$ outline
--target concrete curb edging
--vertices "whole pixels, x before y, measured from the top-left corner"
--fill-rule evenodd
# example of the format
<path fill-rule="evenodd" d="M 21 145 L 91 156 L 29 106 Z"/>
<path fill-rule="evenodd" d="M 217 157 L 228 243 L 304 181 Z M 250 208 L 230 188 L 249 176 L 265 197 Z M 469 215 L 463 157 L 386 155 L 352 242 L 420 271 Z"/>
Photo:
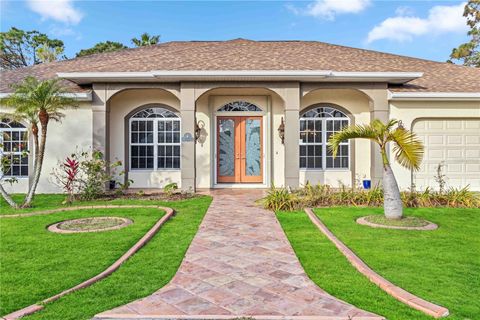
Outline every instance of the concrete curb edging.
<path fill-rule="evenodd" d="M 310 219 L 317 227 L 337 248 L 358 271 L 368 278 L 368 279 L 394 298 L 409 306 L 435 318 L 445 317 L 449 315 L 449 311 L 447 308 L 434 304 L 412 294 L 388 281 L 373 270 L 364 262 L 349 248 L 335 236 L 315 214 L 311 208 L 305 208 L 304 210 Z"/>
<path fill-rule="evenodd" d="M 430 231 L 438 229 L 438 225 L 429 221 L 427 225 L 420 227 L 413 227 L 393 226 L 383 225 L 370 222 L 365 218 L 367 217 L 361 217 L 356 220 L 357 224 L 368 226 L 374 228 L 394 229 L 399 230 L 409 230 L 426 231 Z"/>
<path fill-rule="evenodd" d="M 106 209 L 129 208 L 152 208 L 165 211 L 165 213 L 145 234 L 141 239 L 136 242 L 133 246 L 111 265 L 101 273 L 69 289 L 63 291 L 49 298 L 45 299 L 39 303 L 31 305 L 4 316 L 3 319 L 8 320 L 14 320 L 37 312 L 43 309 L 45 304 L 52 302 L 70 293 L 87 287 L 107 277 L 115 271 L 127 260 L 143 247 L 158 231 L 164 223 L 170 219 L 175 213 L 172 208 L 152 205 L 107 205 L 105 206 L 92 206 L 76 207 L 56 209 L 57 210 L 40 211 L 33 214 L 16 215 L 16 217 L 38 215 L 67 211 L 91 209 Z"/>

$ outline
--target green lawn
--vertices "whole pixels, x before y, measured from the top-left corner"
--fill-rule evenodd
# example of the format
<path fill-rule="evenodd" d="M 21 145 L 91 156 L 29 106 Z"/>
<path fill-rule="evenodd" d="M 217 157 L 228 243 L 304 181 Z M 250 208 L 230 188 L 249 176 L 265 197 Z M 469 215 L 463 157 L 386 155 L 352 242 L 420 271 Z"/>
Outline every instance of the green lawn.
<path fill-rule="evenodd" d="M 126 209 L 115 209 L 84 210 L 56 213 L 48 215 L 6 219 L 0 219 L 0 271 L 1 275 L 0 282 L 1 291 L 0 296 L 1 315 L 41 300 L 81 282 L 102 271 L 119 257 L 142 236 L 164 213 L 158 210 L 148 209 Z M 96 314 L 152 293 L 167 283 L 175 273 L 211 201 L 211 197 L 201 197 L 182 201 L 166 202 L 139 200 L 115 200 L 106 202 L 110 204 L 158 204 L 174 208 L 177 213 L 159 232 L 150 242 L 109 277 L 90 287 L 64 297 L 53 303 L 47 305 L 46 309 L 28 318 L 54 319 L 89 319 Z M 95 233 L 67 234 L 56 234 L 48 232 L 45 227 L 54 222 L 68 219 L 109 215 L 131 218 L 135 223 L 120 230 Z M 58 203 L 63 201 L 63 196 L 53 195 L 38 195 L 33 207 L 27 211 L 58 207 Z M 11 212 L 4 203 L 0 203 L 3 215 Z M 105 204 L 105 200 L 87 203 L 98 203 Z M 75 205 L 88 204 L 84 202 Z"/>
<path fill-rule="evenodd" d="M 435 231 L 410 231 L 372 228 L 356 224 L 355 220 L 359 217 L 371 214 L 381 214 L 382 208 L 323 208 L 314 210 L 328 227 L 363 260 L 385 278 L 407 290 L 425 299 L 449 308 L 451 315 L 447 319 L 464 320 L 472 320 L 477 318 L 480 313 L 480 236 L 480 209 L 456 209 L 436 208 L 406 209 L 406 214 L 419 217 L 436 223 L 441 227 Z M 433 319 L 400 303 L 372 284 L 352 267 L 331 242 L 320 233 L 303 212 L 289 213 L 280 211 L 277 215 L 285 231 L 306 271 L 314 281 L 328 292 L 356 306 L 382 315 L 391 320 Z"/>

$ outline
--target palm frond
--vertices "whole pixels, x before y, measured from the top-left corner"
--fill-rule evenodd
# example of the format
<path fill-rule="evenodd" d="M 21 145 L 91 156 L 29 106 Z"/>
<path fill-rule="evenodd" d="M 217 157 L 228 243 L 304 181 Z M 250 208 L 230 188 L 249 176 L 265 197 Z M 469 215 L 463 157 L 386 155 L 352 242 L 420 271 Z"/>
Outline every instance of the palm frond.
<path fill-rule="evenodd" d="M 336 157 L 340 143 L 346 140 L 360 138 L 372 140 L 379 143 L 379 133 L 378 128 L 375 127 L 373 121 L 372 124 L 366 125 L 356 125 L 345 128 L 343 130 L 332 135 L 329 140 L 329 147 L 332 152 L 334 158 Z"/>
<path fill-rule="evenodd" d="M 390 132 L 388 136 L 388 140 L 394 142 L 393 151 L 395 155 L 395 159 L 404 167 L 411 170 L 418 170 L 420 167 L 423 158 L 424 148 L 423 144 L 420 140 L 415 133 L 401 127 L 399 127 L 394 130 Z"/>
<path fill-rule="evenodd" d="M 6 98 L 2 99 L 3 104 L 14 109 L 13 114 L 18 118 L 22 118 L 33 123 L 38 121 L 38 114 L 40 110 L 46 111 L 53 120 L 59 120 L 63 116 L 61 111 L 67 108 L 73 108 L 77 107 L 77 102 L 72 98 L 65 95 L 67 92 L 57 79 L 40 81 L 33 77 L 27 77 L 24 81 L 13 86 L 14 93 Z"/>

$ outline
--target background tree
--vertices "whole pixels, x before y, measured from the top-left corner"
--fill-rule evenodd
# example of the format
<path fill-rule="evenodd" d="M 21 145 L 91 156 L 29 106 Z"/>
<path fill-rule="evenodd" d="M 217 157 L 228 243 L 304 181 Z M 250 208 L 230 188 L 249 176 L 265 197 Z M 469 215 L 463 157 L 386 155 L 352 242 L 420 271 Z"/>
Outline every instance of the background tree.
<path fill-rule="evenodd" d="M 469 0 L 465 6 L 463 16 L 467 18 L 467 25 L 472 29 L 467 33 L 471 38 L 469 42 L 462 44 L 458 47 L 452 50 L 450 57 L 455 60 L 460 60 L 464 65 L 469 66 L 480 67 L 480 0 Z"/>
<path fill-rule="evenodd" d="M 147 33 L 146 32 L 142 34 L 141 34 L 140 38 L 134 38 L 131 40 L 133 44 L 137 47 L 147 46 L 152 45 L 159 43 L 160 36 L 159 35 L 151 36 Z"/>
<path fill-rule="evenodd" d="M 1 51 L 0 56 L 0 67 L 2 70 L 14 69 L 40 63 L 44 61 L 51 61 L 63 58 L 64 44 L 61 40 L 48 38 L 48 36 L 35 30 L 31 31 L 26 31 L 12 27 L 8 32 L 0 32 L 0 47 Z M 48 59 L 45 59 L 45 51 L 49 51 Z M 41 53 L 39 58 L 39 49 Z"/>
<path fill-rule="evenodd" d="M 91 48 L 85 49 L 80 50 L 77 54 L 76 52 L 76 57 L 80 57 L 98 53 L 107 52 L 111 52 L 123 49 L 126 49 L 127 47 L 121 43 L 117 42 L 108 41 L 104 42 L 100 42 L 96 44 Z"/>
<path fill-rule="evenodd" d="M 424 148 L 422 143 L 413 132 L 409 131 L 399 124 L 399 120 L 390 120 L 386 125 L 376 118 L 368 125 L 358 125 L 350 126 L 331 136 L 329 140 L 330 146 L 334 157 L 336 156 L 340 143 L 345 140 L 359 138 L 372 140 L 379 145 L 383 163 L 383 180 L 382 178 L 384 197 L 384 213 L 387 219 L 401 219 L 403 216 L 403 205 L 398 185 L 395 177 L 391 168 L 387 150 L 387 146 L 390 142 L 394 144 L 393 149 L 397 162 L 404 167 L 411 170 L 418 170 L 422 161 Z"/>
<path fill-rule="evenodd" d="M 39 61 L 43 63 L 47 62 L 51 62 L 59 60 L 59 57 L 66 58 L 63 54 L 63 48 L 57 47 L 51 47 L 46 44 L 43 44 L 43 45 L 39 47 L 36 51 L 37 51 L 37 57 Z"/>
<path fill-rule="evenodd" d="M 27 122 L 29 125 L 29 132 L 33 135 L 34 147 L 33 153 L 34 157 L 34 169 L 33 178 L 26 196 L 21 206 L 23 208 L 30 206 L 34 196 L 40 178 L 46 147 L 48 123 L 52 120 L 59 121 L 65 116 L 60 112 L 68 107 L 76 107 L 77 105 L 74 99 L 65 96 L 66 90 L 60 84 L 58 79 L 40 81 L 33 77 L 27 77 L 23 82 L 14 86 L 14 93 L 1 101 L 4 105 L 13 109 L 11 116 L 16 120 Z M 5 191 L 0 183 L 0 192 L 7 202 L 14 207 L 18 207 L 9 195 Z"/>

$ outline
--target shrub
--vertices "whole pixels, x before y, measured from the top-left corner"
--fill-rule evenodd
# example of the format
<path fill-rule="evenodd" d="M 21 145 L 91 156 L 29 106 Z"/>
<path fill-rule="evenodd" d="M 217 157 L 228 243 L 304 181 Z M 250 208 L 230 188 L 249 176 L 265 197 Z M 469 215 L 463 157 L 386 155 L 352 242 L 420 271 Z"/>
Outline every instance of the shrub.
<path fill-rule="evenodd" d="M 168 196 L 172 196 L 174 192 L 178 189 L 178 184 L 176 183 L 170 183 L 166 185 L 165 185 L 163 189 L 164 193 Z"/>
<path fill-rule="evenodd" d="M 116 190 L 116 194 L 121 195 L 125 194 L 127 189 L 134 183 L 134 180 L 130 179 L 124 179 L 124 183 L 116 181 L 116 186 L 117 184 L 119 188 Z M 125 176 L 126 176 L 126 171 L 121 171 L 119 174 L 120 177 Z M 121 163 L 116 163 L 119 165 L 121 165 Z"/>
<path fill-rule="evenodd" d="M 83 200 L 91 200 L 97 198 L 105 192 L 105 186 L 112 178 L 113 172 L 115 168 L 121 165 L 121 162 L 116 162 L 111 164 L 105 160 L 102 152 L 95 150 L 91 152 L 81 152 L 81 156 L 80 167 L 83 173 L 81 181 L 81 185 L 80 195 Z"/>
<path fill-rule="evenodd" d="M 77 151 L 67 158 L 76 163 L 76 170 L 74 175 L 69 174 L 68 170 L 72 169 L 68 163 L 60 162 L 57 168 L 54 168 L 52 172 L 53 179 L 53 183 L 63 188 L 69 194 L 69 198 L 73 200 L 74 195 L 77 193 L 82 200 L 91 200 L 99 197 L 105 193 L 106 186 L 112 178 L 114 174 L 115 168 L 123 164 L 119 161 L 110 163 L 103 158 L 103 153 L 99 151 L 94 150 L 92 151 Z M 122 189 L 129 186 L 131 181 L 125 183 L 120 185 Z"/>
<path fill-rule="evenodd" d="M 343 185 L 335 189 L 328 185 L 312 185 L 308 182 L 303 188 L 290 192 L 284 188 L 278 188 L 272 187 L 267 196 L 260 200 L 264 207 L 273 211 L 282 210 L 286 211 L 310 207 L 341 206 L 372 206 L 379 207 L 383 205 L 383 191 L 379 184 L 367 190 L 351 188 Z M 467 186 L 461 189 L 451 188 L 442 193 L 434 191 L 428 188 L 421 192 L 417 192 L 413 189 L 409 191 L 405 191 L 401 193 L 403 203 L 407 207 L 438 207 L 442 206 L 451 207 L 480 207 L 480 199 L 478 194 L 469 190 Z"/>
<path fill-rule="evenodd" d="M 297 196 L 284 188 L 275 188 L 273 185 L 266 197 L 261 200 L 262 203 L 265 208 L 275 211 L 290 211 L 298 208 L 298 204 L 299 204 Z"/>

